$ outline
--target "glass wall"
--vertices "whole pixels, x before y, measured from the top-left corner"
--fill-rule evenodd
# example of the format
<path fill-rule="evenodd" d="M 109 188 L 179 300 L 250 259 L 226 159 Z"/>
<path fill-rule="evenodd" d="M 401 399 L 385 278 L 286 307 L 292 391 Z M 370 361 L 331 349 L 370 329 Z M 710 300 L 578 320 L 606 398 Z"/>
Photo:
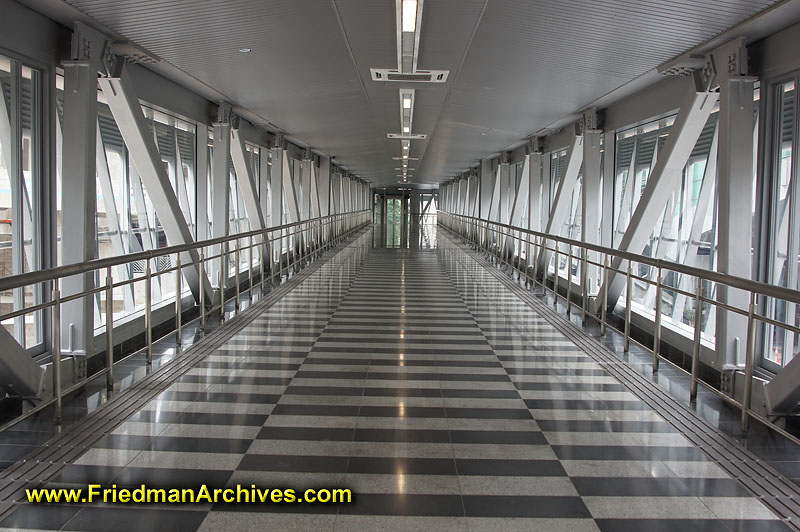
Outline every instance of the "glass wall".
<path fill-rule="evenodd" d="M 35 271 L 41 267 L 42 247 L 41 231 L 42 227 L 41 147 L 42 109 L 41 72 L 13 59 L 0 55 L 0 91 L 2 98 L 0 109 L 0 277 Z M 3 322 L 3 326 L 12 334 L 23 347 L 40 350 L 43 339 L 43 319 L 41 311 Z M 0 293 L 0 308 L 5 313 L 42 303 L 42 287 L 28 287 Z"/>
<path fill-rule="evenodd" d="M 769 243 L 770 251 L 769 256 L 768 283 L 797 290 L 800 286 L 798 279 L 798 255 L 800 251 L 800 195 L 798 191 L 797 151 L 798 147 L 797 121 L 799 116 L 797 84 L 800 80 L 796 77 L 777 84 L 772 88 L 772 107 L 774 114 L 772 131 L 771 192 L 772 206 Z M 774 372 L 787 364 L 800 349 L 800 339 L 797 335 L 779 327 L 768 326 L 766 331 L 763 364 Z M 795 303 L 767 301 L 769 315 L 778 321 L 791 323 L 797 326 L 800 322 L 800 313 Z"/>
<path fill-rule="evenodd" d="M 546 207 L 549 213 L 552 211 L 553 202 L 560 182 L 563 177 L 566 170 L 567 158 L 568 151 L 566 148 L 561 150 L 551 152 L 550 176 L 550 193 Z"/>
<path fill-rule="evenodd" d="M 662 212 L 641 254 L 712 271 L 717 268 L 717 166 L 718 120 L 719 110 L 718 105 L 708 119 L 683 170 L 679 184 L 665 200 Z M 627 228 L 674 122 L 674 117 L 667 117 L 638 127 L 618 132 L 614 190 L 614 247 L 618 246 Z M 692 293 L 694 278 L 667 271 L 662 281 L 665 288 L 662 294 L 663 323 L 687 335 L 692 334 L 695 312 L 694 301 L 668 288 L 676 288 Z M 655 316 L 656 287 L 640 280 L 633 280 L 632 309 L 646 316 Z M 702 321 L 704 339 L 714 343 L 716 327 L 716 313 L 711 306 L 704 305 Z M 636 275 L 655 281 L 658 269 L 640 264 Z M 706 297 L 714 297 L 716 287 L 709 282 L 704 288 Z M 754 151 L 758 142 L 757 127 L 752 131 Z M 749 216 L 755 217 L 755 203 Z M 759 91 L 755 90 L 754 100 L 759 99 Z M 625 299 L 625 294 L 619 299 L 622 304 Z M 753 168 L 753 187 L 756 180 Z"/>
<path fill-rule="evenodd" d="M 714 269 L 716 254 L 716 164 L 718 108 L 708 119 L 682 173 L 679 185 L 672 191 L 644 249 L 641 254 L 705 269 Z M 614 190 L 614 246 L 618 246 L 627 228 L 674 123 L 674 115 L 634 128 L 618 132 Z M 663 323 L 667 326 L 671 324 L 686 334 L 691 334 L 695 312 L 693 299 L 678 294 L 666 287 L 679 288 L 691 293 L 693 279 L 668 272 L 662 280 L 665 287 L 662 294 Z M 633 280 L 632 307 L 638 313 L 654 317 L 657 291 L 653 285 L 637 279 Z M 715 332 L 713 311 L 707 305 L 704 309 L 704 332 L 706 340 L 713 341 Z M 655 281 L 658 269 L 639 264 L 636 275 Z M 711 157 L 714 164 L 708 165 Z M 714 290 L 709 284 L 708 291 Z M 624 293 L 620 300 L 625 301 Z"/>
<path fill-rule="evenodd" d="M 139 176 L 109 107 L 101 91 L 98 91 L 96 170 L 96 258 L 106 258 L 147 250 L 164 248 L 170 244 L 146 187 Z M 143 112 L 186 222 L 195 237 L 197 232 L 196 219 L 197 205 L 196 176 L 196 125 L 191 121 L 148 106 L 142 106 Z M 114 291 L 114 320 L 143 311 L 146 301 L 144 283 L 139 282 Z M 59 246 L 62 232 L 61 221 L 61 178 L 62 154 L 61 149 L 63 106 L 63 77 L 57 75 L 56 94 L 58 122 L 57 144 L 58 188 L 58 224 Z M 164 274 L 155 277 L 151 288 L 152 303 L 156 305 L 175 298 L 175 275 Z M 141 276 L 147 265 L 143 261 L 129 265 L 114 267 L 114 280 L 126 280 Z M 105 292 L 95 296 L 95 327 L 105 325 Z M 171 268 L 174 257 L 160 257 L 150 265 L 154 274 Z M 182 295 L 189 292 L 188 284 L 184 281 Z M 97 276 L 96 283 L 100 284 L 106 281 Z"/>
<path fill-rule="evenodd" d="M 616 136 L 617 147 L 616 154 L 614 193 L 614 221 L 613 244 L 616 248 L 623 236 L 647 183 L 648 178 L 657 160 L 658 152 L 663 146 L 674 122 L 674 116 L 651 122 L 642 126 L 618 132 Z"/>

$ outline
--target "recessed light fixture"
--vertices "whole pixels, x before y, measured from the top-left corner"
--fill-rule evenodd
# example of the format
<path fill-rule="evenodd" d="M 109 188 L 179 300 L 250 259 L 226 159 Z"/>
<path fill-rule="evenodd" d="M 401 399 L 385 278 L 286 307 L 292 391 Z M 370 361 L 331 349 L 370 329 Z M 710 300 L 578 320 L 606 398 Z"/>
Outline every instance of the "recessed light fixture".
<path fill-rule="evenodd" d="M 406 126 L 403 127 L 403 132 L 406 133 L 410 133 L 410 127 Z"/>
<path fill-rule="evenodd" d="M 417 7 L 417 0 L 402 0 L 402 32 L 416 32 Z"/>
<path fill-rule="evenodd" d="M 405 150 L 408 150 L 409 148 L 409 146 L 403 146 L 404 151 Z"/>
<path fill-rule="evenodd" d="M 411 109 L 412 104 L 412 100 L 411 97 L 404 97 L 403 100 L 403 108 L 406 109 Z"/>
<path fill-rule="evenodd" d="M 238 50 L 240 51 L 238 52 L 243 53 L 249 53 L 253 50 L 250 48 L 242 48 Z"/>

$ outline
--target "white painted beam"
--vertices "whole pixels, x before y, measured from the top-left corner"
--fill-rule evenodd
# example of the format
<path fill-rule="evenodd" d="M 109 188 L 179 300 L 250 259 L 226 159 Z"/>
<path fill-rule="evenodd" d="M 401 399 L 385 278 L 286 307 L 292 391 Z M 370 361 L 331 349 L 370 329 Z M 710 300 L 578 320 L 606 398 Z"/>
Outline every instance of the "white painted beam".
<path fill-rule="evenodd" d="M 184 218 L 154 141 L 149 133 L 149 128 L 123 62 L 115 72 L 113 77 L 100 77 L 99 83 L 128 149 L 130 156 L 149 195 L 169 241 L 173 245 L 189 243 L 193 242 L 192 234 Z M 200 289 L 206 290 L 207 300 L 211 300 L 212 292 L 207 277 L 200 278 L 197 264 L 190 264 L 197 261 L 199 256 L 195 250 L 182 253 L 182 263 L 189 265 L 183 268 L 183 273 L 196 300 L 199 300 Z"/>
<path fill-rule="evenodd" d="M 670 195 L 680 183 L 686 163 L 718 99 L 718 94 L 713 92 L 699 92 L 692 84 L 684 97 L 683 103 L 646 185 L 641 197 L 618 247 L 619 250 L 640 254 L 644 249 Z M 608 277 L 608 303 L 611 308 L 615 305 L 625 287 L 625 277 L 613 271 L 624 269 L 623 259 L 614 259 Z"/>
<path fill-rule="evenodd" d="M 753 156 L 754 104 L 753 100 L 754 78 L 732 77 L 720 83 L 719 143 L 717 180 L 718 186 L 717 232 L 718 236 L 717 261 L 717 272 L 750 279 L 752 275 L 752 220 L 754 165 Z M 736 363 L 736 344 L 746 345 L 747 318 L 728 312 L 717 306 L 715 354 L 717 366 Z M 749 303 L 748 294 L 738 290 L 729 290 L 723 285 L 717 285 L 717 297 L 719 302 L 747 310 Z M 797 283 L 797 268 L 789 268 L 788 286 L 795 287 Z M 797 257 L 796 241 L 791 241 L 788 255 Z M 787 317 L 793 321 L 795 304 L 787 305 Z M 793 338 L 787 336 L 788 345 L 794 345 Z"/>
<path fill-rule="evenodd" d="M 254 179 L 244 140 L 241 135 L 240 130 L 233 128 L 230 131 L 231 151 L 231 155 L 236 173 L 240 193 L 244 202 L 246 211 L 250 224 L 251 230 L 261 230 L 267 227 L 263 217 L 260 204 L 257 186 Z"/>

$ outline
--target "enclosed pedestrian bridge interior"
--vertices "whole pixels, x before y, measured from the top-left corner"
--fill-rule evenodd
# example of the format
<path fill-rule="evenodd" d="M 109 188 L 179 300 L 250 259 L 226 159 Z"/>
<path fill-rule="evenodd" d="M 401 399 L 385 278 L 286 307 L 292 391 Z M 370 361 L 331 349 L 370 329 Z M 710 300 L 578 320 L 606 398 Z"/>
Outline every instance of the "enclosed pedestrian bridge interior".
<path fill-rule="evenodd" d="M 603 0 L 0 0 L 0 530 L 183 530 L 692 531 L 763 532 L 800 531 L 800 167 L 800 0 Z"/>

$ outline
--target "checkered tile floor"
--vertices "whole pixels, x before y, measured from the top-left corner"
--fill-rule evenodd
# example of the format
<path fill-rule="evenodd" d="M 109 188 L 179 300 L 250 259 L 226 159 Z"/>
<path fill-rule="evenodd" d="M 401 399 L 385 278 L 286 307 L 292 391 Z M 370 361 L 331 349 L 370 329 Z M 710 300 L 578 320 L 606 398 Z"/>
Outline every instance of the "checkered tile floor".
<path fill-rule="evenodd" d="M 354 494 L 354 504 L 289 506 L 19 506 L 0 526 L 25 529 L 124 530 L 412 530 L 663 531 L 774 531 L 791 530 L 678 432 L 440 233 L 437 249 L 374 249 L 371 234 L 365 234 L 188 372 L 48 482 L 49 487 L 95 483 L 137 486 L 142 483 L 172 487 L 223 486 L 254 483 L 266 487 L 349 487 Z"/>

